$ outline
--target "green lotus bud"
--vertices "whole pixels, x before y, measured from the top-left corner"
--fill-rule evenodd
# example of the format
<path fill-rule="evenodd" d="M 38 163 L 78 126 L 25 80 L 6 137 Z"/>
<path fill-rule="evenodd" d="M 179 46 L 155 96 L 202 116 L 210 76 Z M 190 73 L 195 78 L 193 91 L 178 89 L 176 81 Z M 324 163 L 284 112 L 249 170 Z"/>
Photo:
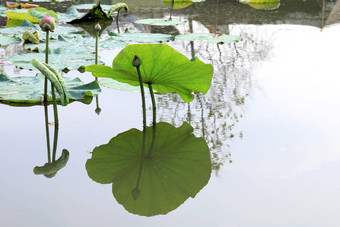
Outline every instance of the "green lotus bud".
<path fill-rule="evenodd" d="M 133 58 L 132 65 L 135 67 L 139 67 L 142 63 L 141 59 L 136 55 L 135 54 L 134 60 Z"/>
<path fill-rule="evenodd" d="M 97 32 L 101 31 L 101 27 L 99 21 L 95 26 L 94 28 Z"/>
<path fill-rule="evenodd" d="M 47 30 L 51 30 L 49 31 L 53 32 L 55 28 L 55 22 L 54 20 L 50 15 L 46 14 L 43 19 L 40 20 L 39 25 L 42 30 L 46 32 Z"/>

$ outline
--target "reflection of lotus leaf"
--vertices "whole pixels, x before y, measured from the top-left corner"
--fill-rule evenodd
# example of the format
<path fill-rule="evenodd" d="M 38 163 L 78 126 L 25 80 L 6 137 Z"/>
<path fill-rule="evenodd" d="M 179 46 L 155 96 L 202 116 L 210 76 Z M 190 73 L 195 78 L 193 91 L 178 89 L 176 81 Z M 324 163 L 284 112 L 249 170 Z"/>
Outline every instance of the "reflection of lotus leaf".
<path fill-rule="evenodd" d="M 111 67 L 98 65 L 91 65 L 86 67 L 86 71 L 90 71 L 94 76 L 101 77 L 107 77 L 115 79 L 121 82 L 124 82 L 134 86 L 139 86 L 139 82 L 136 68 L 132 66 L 132 61 L 136 54 L 143 62 L 140 68 L 142 76 L 143 83 L 146 84 L 150 83 L 157 92 L 162 93 L 170 93 L 174 92 L 178 93 L 185 102 L 190 102 L 194 99 L 193 91 L 207 93 L 210 87 L 211 81 L 213 74 L 213 67 L 210 65 L 202 62 L 196 57 L 190 60 L 169 46 L 164 44 L 134 44 L 126 47 L 116 56 Z"/>
<path fill-rule="evenodd" d="M 86 166 L 89 177 L 100 183 L 112 183 L 113 194 L 117 201 L 129 212 L 145 216 L 151 216 L 159 214 L 165 214 L 175 209 L 190 197 L 194 197 L 208 182 L 211 174 L 211 163 L 209 149 L 204 139 L 195 137 L 192 133 L 193 129 L 188 123 L 184 123 L 181 127 L 177 128 L 167 123 L 156 123 L 156 130 L 155 145 L 152 152 L 148 154 L 152 142 L 153 132 L 153 127 L 146 127 L 146 141 L 145 146 L 146 150 L 143 156 L 142 147 L 143 133 L 135 128 L 120 134 L 109 141 L 109 143 L 95 148 L 92 154 L 92 158 L 87 161 Z M 140 171 L 141 163 L 143 164 Z"/>
<path fill-rule="evenodd" d="M 33 104 L 42 102 L 44 93 L 44 75 L 38 74 L 33 77 L 27 77 L 27 76 L 11 78 L 5 74 L 0 74 L 0 101 L 22 103 L 29 103 Z M 79 100 L 85 98 L 85 96 L 92 96 L 99 93 L 101 91 L 99 86 L 97 82 L 93 82 L 86 84 L 82 83 L 79 78 L 71 79 L 64 77 L 65 82 L 67 91 L 70 99 L 73 100 Z M 52 101 L 51 96 L 50 89 L 48 89 L 48 101 Z M 59 94 L 57 92 L 56 96 L 58 101 L 60 99 Z"/>
<path fill-rule="evenodd" d="M 63 149 L 62 154 L 59 159 L 50 163 L 46 163 L 45 165 L 40 167 L 38 166 L 34 167 L 33 172 L 37 175 L 43 174 L 47 177 L 52 177 L 61 169 L 66 166 L 67 163 L 69 158 L 69 152 L 65 149 Z"/>

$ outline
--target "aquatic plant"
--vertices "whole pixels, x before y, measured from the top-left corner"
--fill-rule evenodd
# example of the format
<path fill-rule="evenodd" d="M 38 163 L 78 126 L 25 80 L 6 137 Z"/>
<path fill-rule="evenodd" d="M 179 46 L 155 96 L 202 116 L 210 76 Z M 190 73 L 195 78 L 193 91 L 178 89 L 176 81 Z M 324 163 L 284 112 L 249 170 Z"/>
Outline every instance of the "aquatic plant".
<path fill-rule="evenodd" d="M 110 9 L 107 14 L 107 17 L 111 17 L 112 13 L 117 12 L 116 19 L 116 25 L 118 32 L 119 33 L 120 33 L 119 26 L 119 15 L 121 10 L 124 9 L 126 13 L 127 13 L 129 9 L 127 4 L 125 3 L 117 3 L 113 5 Z"/>

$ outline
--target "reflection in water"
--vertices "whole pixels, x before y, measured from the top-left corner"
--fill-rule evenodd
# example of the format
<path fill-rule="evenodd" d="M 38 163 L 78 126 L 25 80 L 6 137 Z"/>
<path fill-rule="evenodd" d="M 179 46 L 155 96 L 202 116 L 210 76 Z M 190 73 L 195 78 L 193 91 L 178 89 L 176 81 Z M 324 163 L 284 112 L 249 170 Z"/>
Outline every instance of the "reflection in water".
<path fill-rule="evenodd" d="M 48 105 L 46 104 L 44 105 L 45 123 L 46 134 L 47 148 L 47 156 L 48 162 L 42 166 L 36 166 L 33 170 L 34 174 L 38 175 L 43 174 L 46 178 L 51 178 L 55 176 L 59 170 L 66 166 L 67 163 L 69 158 L 69 152 L 65 149 L 64 148 L 61 155 L 56 161 L 56 155 L 58 139 L 59 128 L 59 124 L 54 124 L 54 135 L 52 153 L 52 159 L 51 156 L 50 135 L 49 128 L 48 109 Z"/>
<path fill-rule="evenodd" d="M 193 129 L 186 121 L 182 126 L 177 128 L 167 123 L 162 122 L 146 128 L 142 131 L 135 129 L 131 129 L 118 135 L 111 139 L 109 143 L 95 148 L 92 154 L 92 158 L 87 161 L 86 166 L 87 171 L 90 178 L 99 183 L 112 183 L 112 191 L 115 198 L 129 212 L 145 216 L 152 216 L 160 214 L 166 214 L 175 209 L 190 197 L 194 197 L 209 181 L 211 172 L 211 163 L 209 149 L 204 139 L 195 137 L 192 133 Z"/>

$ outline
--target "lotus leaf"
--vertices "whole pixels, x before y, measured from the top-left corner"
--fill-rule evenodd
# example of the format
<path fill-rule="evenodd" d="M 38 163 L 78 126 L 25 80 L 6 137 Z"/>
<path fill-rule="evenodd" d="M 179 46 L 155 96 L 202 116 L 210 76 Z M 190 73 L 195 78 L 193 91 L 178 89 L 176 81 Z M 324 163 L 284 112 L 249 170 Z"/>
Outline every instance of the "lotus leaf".
<path fill-rule="evenodd" d="M 33 172 L 37 175 L 43 174 L 48 177 L 49 176 L 53 176 L 61 169 L 66 166 L 67 163 L 69 158 L 69 152 L 65 149 L 63 149 L 62 154 L 56 161 L 50 163 L 46 163 L 45 165 L 40 167 L 38 166 L 34 167 Z"/>
<path fill-rule="evenodd" d="M 68 23 L 72 24 L 81 23 L 89 21 L 92 21 L 98 19 L 107 19 L 108 17 L 106 13 L 103 10 L 99 2 L 97 5 L 93 5 L 92 9 L 81 18 L 73 20 L 70 22 Z M 112 20 L 111 16 L 110 19 Z"/>
<path fill-rule="evenodd" d="M 7 13 L 6 11 L 6 16 L 11 20 L 21 21 L 26 19 L 27 20 L 33 23 L 39 23 L 40 20 L 37 18 L 27 13 L 16 12 L 12 11 L 8 11 Z"/>
<path fill-rule="evenodd" d="M 115 58 L 112 64 L 112 68 L 108 66 L 92 65 L 86 67 L 86 71 L 92 72 L 93 75 L 97 77 L 107 77 L 115 79 L 121 82 L 124 82 L 134 86 L 139 86 L 138 74 L 136 68 L 132 66 L 132 61 L 136 55 L 141 59 L 143 63 L 140 68 L 144 85 L 152 84 L 153 88 L 160 93 L 168 93 L 177 92 L 185 102 L 191 102 L 194 97 L 193 92 L 198 92 L 207 93 L 210 87 L 213 74 L 213 69 L 212 65 L 203 63 L 196 57 L 190 60 L 169 46 L 164 44 L 136 44 L 125 47 Z"/>
<path fill-rule="evenodd" d="M 176 39 L 182 40 L 193 41 L 197 41 L 209 43 L 228 43 L 237 42 L 242 40 L 242 37 L 238 36 L 221 34 L 203 33 L 192 33 L 188 34 L 180 35 L 176 36 Z"/>
<path fill-rule="evenodd" d="M 253 8 L 257 9 L 272 10 L 277 9 L 280 5 L 280 0 L 240 0 L 238 1 L 244 4 L 247 4 Z"/>
<path fill-rule="evenodd" d="M 193 5 L 193 1 L 189 0 L 175 0 L 174 2 L 173 9 L 182 9 L 187 7 L 191 5 L 192 3 Z M 172 6 L 172 1 L 170 0 L 163 0 L 163 3 L 169 7 L 170 9 Z"/>
<path fill-rule="evenodd" d="M 185 23 L 183 21 L 171 20 L 168 18 L 151 18 L 147 19 L 144 19 L 136 20 L 135 23 L 144 24 L 152 25 L 163 26 L 172 26 L 176 25 L 183 24 Z"/>
<path fill-rule="evenodd" d="M 151 43 L 160 42 L 160 43 L 169 41 L 174 39 L 174 36 L 170 35 L 155 33 L 133 33 L 127 32 L 120 34 L 109 31 L 108 30 L 108 34 L 113 37 L 112 38 L 113 40 L 128 41 L 132 41 L 145 43 Z"/>
<path fill-rule="evenodd" d="M 28 10 L 28 13 L 34 17 L 39 19 L 40 20 L 46 15 L 48 14 L 49 15 L 56 21 L 58 20 L 58 16 L 53 10 L 49 10 L 45 8 L 41 7 L 36 7 L 38 8 L 32 8 Z"/>
<path fill-rule="evenodd" d="M 108 144 L 102 145 L 95 148 L 92 153 L 92 158 L 86 162 L 86 167 L 89 177 L 95 181 L 102 184 L 112 183 L 112 193 L 116 199 L 128 212 L 145 216 L 151 216 L 161 214 L 166 214 L 175 209 L 182 204 L 190 197 L 195 197 L 198 192 L 208 183 L 211 173 L 211 163 L 209 149 L 204 139 L 193 136 L 193 128 L 186 122 L 178 128 L 164 122 L 155 124 L 156 130 L 154 141 L 155 146 L 151 154 L 149 152 L 153 139 L 153 127 L 147 127 L 145 131 L 146 138 L 145 147 L 145 152 L 143 152 L 143 132 L 136 129 L 131 129 L 112 138 Z"/>
<path fill-rule="evenodd" d="M 31 104 L 42 103 L 43 99 L 44 91 L 44 75 L 38 74 L 33 77 L 29 77 L 25 76 L 21 77 L 10 77 L 5 74 L 0 74 L 0 101 L 5 102 L 26 103 Z M 85 98 L 85 96 L 92 96 L 97 94 L 101 91 L 99 86 L 97 82 L 92 82 L 88 84 L 84 84 L 79 78 L 72 79 L 63 77 L 64 79 L 68 95 L 71 100 L 79 100 Z M 48 90 L 48 101 L 51 102 L 52 100 L 52 96 L 49 88 Z M 56 94 L 57 100 L 61 100 L 59 94 Z M 50 83 L 47 84 L 50 86 Z"/>
<path fill-rule="evenodd" d="M 21 39 L 17 37 L 12 37 L 14 36 L 10 37 L 4 36 L 0 36 L 0 46 L 7 46 L 12 44 L 16 44 L 21 42 Z"/>
<path fill-rule="evenodd" d="M 129 9 L 127 4 L 123 3 L 117 3 L 113 5 L 109 10 L 107 14 L 107 17 L 111 17 L 112 13 L 117 12 L 119 12 L 121 9 L 125 9 L 125 12 L 128 12 Z"/>

